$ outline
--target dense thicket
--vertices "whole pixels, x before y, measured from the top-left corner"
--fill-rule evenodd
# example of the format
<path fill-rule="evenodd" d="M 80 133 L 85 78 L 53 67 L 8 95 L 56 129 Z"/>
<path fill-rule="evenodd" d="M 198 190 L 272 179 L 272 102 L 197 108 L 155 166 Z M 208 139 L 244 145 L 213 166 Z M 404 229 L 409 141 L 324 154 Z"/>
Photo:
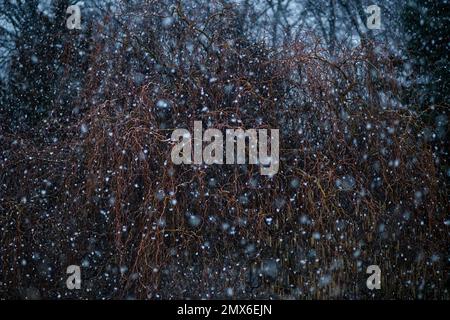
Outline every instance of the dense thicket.
<path fill-rule="evenodd" d="M 405 57 L 399 57 L 386 40 L 372 35 L 359 44 L 335 46 L 316 33 L 297 32 L 283 24 L 269 28 L 273 41 L 268 41 L 242 25 L 254 21 L 260 7 L 236 6 L 229 2 L 127 1 L 89 11 L 83 31 L 58 30 L 65 35 L 36 42 L 61 43 L 61 49 L 39 52 L 38 66 L 22 63 L 24 69 L 10 68 L 4 85 L 2 105 L 1 143 L 0 212 L 0 297 L 5 298 L 257 298 L 448 298 L 448 196 L 432 144 L 411 92 L 414 88 L 403 81 Z M 170 159 L 172 129 L 193 127 L 193 120 L 202 120 L 205 128 L 280 128 L 280 172 L 272 177 L 261 176 L 257 165 L 174 166 Z M 68 291 L 65 285 L 67 265 L 81 265 L 83 273 L 82 291 Z M 378 264 L 382 270 L 382 290 L 370 292 L 365 285 L 367 265 Z M 12 112 L 23 95 L 25 111 L 35 120 L 22 127 L 23 121 Z M 25 75 L 27 69 L 34 80 L 21 94 L 12 92 Z M 47 110 L 36 118 L 37 99 L 45 99 Z M 18 46 L 13 46 L 12 64 L 20 62 Z M 274 40 L 281 34 L 291 35 L 282 41 Z M 61 19 L 50 15 L 55 26 Z M 48 81 L 53 73 L 58 81 Z"/>

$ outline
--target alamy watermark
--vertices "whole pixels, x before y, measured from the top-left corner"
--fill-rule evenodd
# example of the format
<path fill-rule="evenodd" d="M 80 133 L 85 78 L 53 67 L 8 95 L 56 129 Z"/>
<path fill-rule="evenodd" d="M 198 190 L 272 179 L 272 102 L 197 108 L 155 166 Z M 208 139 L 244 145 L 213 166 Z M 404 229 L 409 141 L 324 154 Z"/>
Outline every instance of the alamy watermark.
<path fill-rule="evenodd" d="M 379 266 L 377 265 L 369 265 L 366 271 L 367 274 L 371 274 L 368 278 L 366 282 L 366 285 L 369 290 L 372 290 L 377 289 L 377 290 L 381 289 L 381 270 Z"/>
<path fill-rule="evenodd" d="M 81 8 L 79 8 L 85 4 L 81 1 L 73 5 L 71 5 L 67 8 L 66 13 L 70 15 L 66 21 L 66 27 L 71 30 L 76 29 L 81 30 Z M 365 13 L 369 15 L 366 21 L 366 27 L 370 30 L 377 30 L 381 29 L 381 9 L 378 5 L 374 4 L 369 6 L 365 8 Z"/>
<path fill-rule="evenodd" d="M 67 279 L 66 281 L 66 285 L 69 290 L 74 290 L 74 289 L 78 290 L 81 289 L 81 270 L 80 266 L 76 265 L 71 265 L 67 267 L 66 272 L 66 273 L 70 275 Z"/>
<path fill-rule="evenodd" d="M 85 4 L 82 2 L 77 2 L 76 4 L 72 5 L 67 8 L 66 13 L 70 15 L 67 19 L 66 22 L 66 27 L 71 30 L 75 29 L 80 30 L 81 28 L 81 9 L 80 7 Z"/>
<path fill-rule="evenodd" d="M 377 30 L 381 29 L 381 8 L 377 5 L 369 5 L 365 10 L 366 13 L 370 15 L 367 19 L 366 24 L 367 28 L 370 30 Z"/>
<path fill-rule="evenodd" d="M 279 129 L 270 129 L 270 153 L 269 155 L 268 133 L 267 129 L 227 129 L 225 135 L 225 162 L 224 159 L 224 138 L 221 130 L 209 128 L 203 133 L 202 121 L 195 121 L 193 135 L 186 129 L 177 129 L 173 131 L 171 138 L 172 142 L 177 142 L 172 149 L 171 156 L 172 161 L 175 165 L 186 164 L 194 164 L 198 165 L 205 164 L 209 165 L 216 164 L 220 165 L 224 164 L 246 164 L 246 142 L 248 139 L 248 164 L 260 165 L 260 171 L 261 175 L 266 175 L 273 176 L 279 171 Z M 209 143 L 203 148 L 203 141 Z"/>

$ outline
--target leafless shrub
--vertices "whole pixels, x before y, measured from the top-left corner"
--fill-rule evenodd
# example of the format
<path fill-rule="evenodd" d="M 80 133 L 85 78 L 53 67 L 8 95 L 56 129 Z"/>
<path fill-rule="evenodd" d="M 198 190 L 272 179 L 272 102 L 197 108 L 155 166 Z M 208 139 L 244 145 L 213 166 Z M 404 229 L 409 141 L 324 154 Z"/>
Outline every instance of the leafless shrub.
<path fill-rule="evenodd" d="M 71 128 L 65 128 L 58 141 L 37 141 L 26 137 L 2 135 L 3 154 L 1 186 L 1 218 L 2 296 L 29 295 L 30 287 L 37 288 L 43 298 L 61 295 L 92 298 L 102 294 L 112 298 L 227 298 L 227 288 L 233 288 L 235 298 L 299 298 L 418 297 L 441 298 L 445 296 L 445 249 L 448 244 L 448 229 L 443 223 L 448 207 L 445 190 L 441 190 L 429 147 L 418 137 L 421 127 L 418 117 L 399 102 L 400 88 L 390 75 L 394 72 L 393 63 L 377 43 L 352 49 L 344 48 L 333 58 L 312 38 L 275 48 L 249 41 L 235 32 L 233 9 L 217 5 L 208 16 L 187 14 L 178 2 L 169 13 L 154 2 L 154 16 L 145 15 L 111 33 L 117 42 L 101 41 L 91 59 L 91 68 L 81 98 L 82 115 Z M 260 176 L 257 166 L 174 166 L 170 160 L 170 134 L 174 128 L 192 128 L 194 119 L 216 128 L 281 128 L 281 171 L 272 178 Z M 65 266 L 84 262 L 90 292 L 68 293 L 64 288 Z M 372 293 L 365 289 L 365 266 L 378 263 L 383 271 L 382 292 Z M 43 271 L 27 277 L 27 267 Z M 154 38 L 149 30 L 156 30 L 162 34 Z M 30 262 L 19 269 L 21 258 Z M 39 251 L 44 259 L 31 259 Z M 51 260 L 55 268 L 48 273 Z"/>

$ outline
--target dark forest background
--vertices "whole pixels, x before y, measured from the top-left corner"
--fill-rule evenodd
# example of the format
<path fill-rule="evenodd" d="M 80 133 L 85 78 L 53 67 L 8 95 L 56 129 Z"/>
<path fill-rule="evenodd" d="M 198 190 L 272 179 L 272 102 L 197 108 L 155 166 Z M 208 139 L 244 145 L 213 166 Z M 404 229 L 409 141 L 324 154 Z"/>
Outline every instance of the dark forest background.
<path fill-rule="evenodd" d="M 298 298 L 420 298 L 449 299 L 449 283 L 448 126 L 450 4 L 443 0 L 380 1 L 344 0 L 86 1 L 81 6 L 82 30 L 66 29 L 67 9 L 74 1 L 1 0 L 0 9 L 0 298 Z M 170 132 L 176 128 L 192 128 L 194 120 L 201 120 L 209 128 L 281 128 L 281 169 L 275 177 L 261 177 L 256 166 L 175 166 L 170 163 Z M 65 289 L 66 266 L 73 264 L 83 266 L 83 290 L 72 291 Z M 383 273 L 382 290 L 370 292 L 365 285 L 367 265 L 379 264 Z M 380 5 L 382 30 L 367 30 L 365 8 L 372 4 Z"/>

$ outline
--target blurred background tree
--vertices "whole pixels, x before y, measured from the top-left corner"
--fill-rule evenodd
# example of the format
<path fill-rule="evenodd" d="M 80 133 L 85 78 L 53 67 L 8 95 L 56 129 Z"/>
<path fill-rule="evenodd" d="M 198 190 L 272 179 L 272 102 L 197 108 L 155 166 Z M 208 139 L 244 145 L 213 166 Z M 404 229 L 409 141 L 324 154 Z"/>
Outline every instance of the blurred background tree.
<path fill-rule="evenodd" d="M 10 130 L 18 130 L 28 129 L 37 125 L 41 121 L 47 122 L 54 116 L 62 117 L 73 109 L 67 107 L 80 90 L 80 83 L 86 68 L 85 62 L 89 48 L 88 40 L 92 32 L 86 27 L 83 33 L 66 29 L 67 8 L 74 1 L 64 0 L 52 1 L 48 3 L 38 0 L 17 1 L 1 0 L 0 5 L 0 42 L 2 46 L 0 53 L 0 65 L 2 72 L 2 84 L 3 90 L 0 97 L 0 112 L 9 119 L 7 124 Z"/>
<path fill-rule="evenodd" d="M 436 163 L 440 165 L 444 175 L 449 175 L 448 160 L 448 107 L 450 88 L 449 51 L 450 19 L 450 2 L 445 0 L 413 0 L 406 3 L 403 9 L 402 18 L 406 43 L 406 53 L 409 58 L 410 68 L 410 79 L 413 84 L 410 88 L 410 94 L 416 102 L 425 122 L 429 127 L 424 132 L 425 139 L 433 142 Z"/>

